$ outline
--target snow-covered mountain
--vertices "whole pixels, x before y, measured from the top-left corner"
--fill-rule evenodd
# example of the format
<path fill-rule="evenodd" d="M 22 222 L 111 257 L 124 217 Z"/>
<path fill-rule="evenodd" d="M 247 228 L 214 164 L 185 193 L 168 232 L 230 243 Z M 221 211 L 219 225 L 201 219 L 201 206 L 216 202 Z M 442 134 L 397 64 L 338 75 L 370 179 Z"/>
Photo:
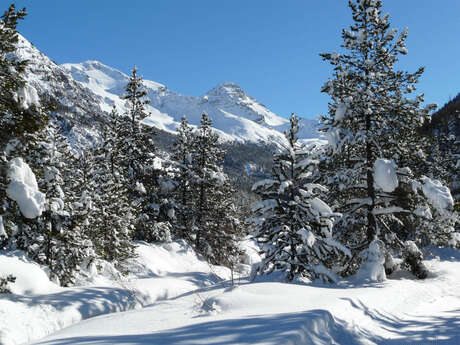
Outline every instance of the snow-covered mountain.
<path fill-rule="evenodd" d="M 289 125 L 289 121 L 273 113 L 263 105 L 243 91 L 238 85 L 231 83 L 222 83 L 201 97 L 185 96 L 177 93 L 154 81 L 144 80 L 144 84 L 147 89 L 150 102 L 148 109 L 152 114 L 149 121 L 157 127 L 166 131 L 174 132 L 184 114 L 192 125 L 199 125 L 201 115 L 204 111 L 211 117 L 214 126 L 219 132 L 223 139 L 257 143 L 261 142 L 280 143 L 284 142 L 283 132 Z M 115 103 L 119 111 L 123 111 L 124 103 L 120 98 L 129 79 L 128 75 L 97 61 L 87 61 L 82 63 L 62 65 L 62 68 L 70 72 L 73 78 L 85 86 L 98 96 L 101 107 L 108 112 Z M 302 119 L 300 137 L 304 139 L 318 137 L 315 120 Z"/>
<path fill-rule="evenodd" d="M 71 138 L 83 145 L 87 142 L 97 140 L 99 123 L 115 104 L 120 112 L 124 111 L 124 101 L 120 99 L 129 78 L 126 74 L 96 61 L 87 61 L 82 63 L 58 65 L 21 36 L 16 54 L 20 59 L 29 61 L 25 76 L 27 84 L 35 88 L 39 95 L 51 98 L 58 102 L 56 115 Z M 223 83 L 212 89 L 204 95 L 199 97 L 181 95 L 154 81 L 143 80 L 151 103 L 146 109 L 152 114 L 146 121 L 164 131 L 174 133 L 184 114 L 191 125 L 199 125 L 201 115 L 204 111 L 210 116 L 217 131 L 224 141 L 235 141 L 243 143 L 269 144 L 282 145 L 285 141 L 283 133 L 289 126 L 289 120 L 275 114 L 255 99 L 245 93 L 241 87 L 232 83 Z M 301 119 L 299 138 L 303 139 L 318 138 L 317 124 L 315 120 Z"/>

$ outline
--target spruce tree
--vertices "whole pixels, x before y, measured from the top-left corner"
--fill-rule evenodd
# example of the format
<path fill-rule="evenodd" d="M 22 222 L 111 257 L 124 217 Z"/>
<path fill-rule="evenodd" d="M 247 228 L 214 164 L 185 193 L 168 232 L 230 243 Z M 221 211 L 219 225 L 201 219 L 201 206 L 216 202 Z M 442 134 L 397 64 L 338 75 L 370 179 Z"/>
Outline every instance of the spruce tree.
<path fill-rule="evenodd" d="M 276 269 L 284 272 L 286 279 L 291 282 L 294 278 L 306 277 L 313 280 L 318 278 L 328 281 L 336 280 L 332 267 L 338 257 L 349 254 L 346 249 L 333 239 L 332 232 L 333 221 L 336 214 L 318 197 L 327 189 L 314 181 L 318 178 L 318 161 L 313 154 L 313 148 L 308 149 L 299 143 L 297 135 L 299 128 L 297 116 L 292 115 L 290 119 L 290 129 L 285 134 L 288 143 L 285 151 L 275 156 L 272 178 L 258 182 L 253 186 L 253 190 L 261 196 L 261 202 L 253 207 L 256 214 L 256 231 L 255 236 L 262 245 L 263 260 L 258 269 L 259 273 L 270 273 Z"/>
<path fill-rule="evenodd" d="M 11 54 L 15 51 L 18 38 L 17 25 L 26 15 L 25 9 L 18 10 L 13 3 L 0 18 L 0 201 L 0 220 L 3 226 L 0 235 L 0 242 L 4 245 L 7 238 L 21 220 L 16 205 L 6 196 L 8 163 L 11 158 L 12 149 L 24 135 L 36 132 L 44 128 L 48 120 L 47 114 L 43 112 L 39 105 L 31 103 L 29 96 L 37 96 L 33 89 L 27 87 L 22 77 L 27 61 L 20 61 Z"/>
<path fill-rule="evenodd" d="M 128 192 L 121 169 L 116 163 L 118 157 L 116 149 L 118 140 L 116 129 L 116 112 L 112 110 L 112 116 L 111 121 L 102 125 L 101 132 L 101 140 L 98 146 L 94 150 L 94 161 L 91 176 L 95 189 L 92 194 L 91 227 L 91 236 L 97 256 L 101 259 L 116 263 L 120 267 L 123 262 L 127 259 L 134 256 L 134 245 L 131 240 L 132 236 L 132 226 L 131 224 L 133 209 L 128 199 Z"/>
<path fill-rule="evenodd" d="M 416 161 L 419 157 L 418 152 L 426 146 L 419 134 L 421 125 L 428 120 L 432 105 L 422 108 L 423 94 L 408 99 L 423 72 L 423 67 L 412 73 L 397 71 L 395 65 L 400 55 L 408 54 L 405 44 L 407 30 L 402 31 L 397 37 L 397 30 L 390 29 L 389 16 L 381 14 L 382 0 L 354 0 L 349 2 L 354 22 L 349 29 L 342 32 L 344 54 L 334 53 L 320 54 L 334 66 L 334 76 L 324 84 L 322 91 L 330 95 L 329 115 L 322 118 L 323 129 L 329 139 L 327 167 L 331 172 L 329 181 L 333 203 L 343 215 L 337 226 L 342 241 L 350 247 L 355 255 L 346 273 L 353 273 L 365 259 L 357 255 L 361 251 L 367 252 L 370 246 L 378 252 L 374 256 L 389 254 L 388 248 L 400 249 L 404 247 L 404 241 L 415 238 L 414 227 L 422 209 L 429 206 L 420 190 L 412 188 L 414 181 L 419 178 Z"/>
<path fill-rule="evenodd" d="M 203 113 L 200 121 L 201 125 L 195 135 L 193 143 L 192 168 L 193 177 L 191 187 L 194 192 L 193 205 L 191 209 L 192 224 L 191 231 L 194 237 L 194 245 L 197 251 L 203 255 L 206 259 L 215 264 L 226 264 L 226 260 L 237 252 L 236 241 L 241 234 L 241 228 L 232 213 L 231 195 L 233 192 L 227 177 L 223 172 L 222 166 L 225 153 L 218 143 L 218 135 L 212 131 L 212 122 L 207 114 Z"/>
<path fill-rule="evenodd" d="M 192 129 L 189 125 L 185 116 L 183 116 L 178 130 L 177 139 L 174 145 L 173 158 L 177 164 L 177 169 L 174 176 L 175 188 L 174 194 L 176 215 L 175 220 L 176 235 L 180 238 L 187 238 L 190 242 L 191 228 L 191 221 L 193 193 L 192 189 L 193 173 L 193 160 L 193 134 Z"/>
<path fill-rule="evenodd" d="M 151 241 L 155 237 L 154 233 L 158 230 L 155 226 L 160 210 L 160 203 L 158 195 L 159 184 L 158 179 L 161 172 L 161 167 L 156 164 L 156 160 L 155 147 L 153 139 L 156 133 L 152 128 L 142 123 L 142 120 L 148 116 L 145 107 L 149 102 L 145 97 L 147 93 L 142 83 L 142 78 L 137 75 L 137 69 L 135 66 L 125 90 L 126 92 L 122 98 L 126 100 L 126 111 L 124 115 L 123 120 L 130 123 L 130 128 L 119 134 L 123 136 L 119 157 L 124 170 L 124 177 L 129 193 L 129 199 L 133 207 L 136 211 L 133 218 L 133 223 L 135 227 L 134 235 L 135 239 Z"/>
<path fill-rule="evenodd" d="M 25 251 L 31 259 L 48 267 L 50 278 L 65 286 L 73 283 L 75 275 L 79 270 L 82 263 L 91 259 L 90 243 L 78 225 L 78 220 L 73 213 L 69 192 L 70 188 L 63 177 L 72 175 L 73 170 L 69 163 L 68 158 L 71 154 L 71 149 L 66 138 L 60 134 L 56 125 L 51 121 L 47 128 L 39 133 L 24 135 L 24 145 L 18 146 L 15 153 L 25 158 L 36 174 L 39 189 L 46 194 L 45 210 L 42 215 L 33 220 L 27 219 L 21 219 L 17 230 L 10 240 L 10 246 L 14 246 Z"/>

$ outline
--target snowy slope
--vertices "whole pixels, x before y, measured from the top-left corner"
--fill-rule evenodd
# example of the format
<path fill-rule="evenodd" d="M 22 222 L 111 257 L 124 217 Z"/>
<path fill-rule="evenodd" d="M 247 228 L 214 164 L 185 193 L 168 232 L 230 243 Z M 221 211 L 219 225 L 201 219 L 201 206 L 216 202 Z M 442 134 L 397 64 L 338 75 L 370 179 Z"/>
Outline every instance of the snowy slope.
<path fill-rule="evenodd" d="M 217 86 L 201 97 L 185 96 L 172 91 L 165 86 L 156 82 L 145 80 L 144 84 L 147 89 L 150 102 L 148 109 L 151 113 L 150 122 L 159 128 L 168 131 L 175 131 L 182 116 L 186 115 L 191 125 L 199 125 L 201 115 L 204 111 L 211 117 L 213 124 L 223 139 L 256 143 L 263 142 L 280 144 L 284 142 L 283 132 L 289 125 L 289 121 L 276 115 L 256 100 L 244 92 L 238 85 L 231 83 L 224 83 Z M 123 93 L 129 77 L 125 74 L 115 69 L 96 61 L 87 61 L 82 63 L 62 65 L 76 80 L 99 96 L 100 106 L 108 112 L 114 104 L 119 111 L 123 111 L 124 104 L 119 97 Z M 316 121 L 304 119 L 301 122 L 300 139 L 315 138 L 319 136 L 316 129 Z"/>
<path fill-rule="evenodd" d="M 76 287 L 63 288 L 50 281 L 44 269 L 34 262 L 29 260 L 22 251 L 8 252 L 0 252 L 0 276 L 14 275 L 18 279 L 10 287 L 12 294 L 0 294 L 0 345 L 15 345 L 38 339 L 85 319 L 99 315 L 141 308 L 159 300 L 175 297 L 202 287 L 213 285 L 220 280 L 219 276 L 228 277 L 228 268 L 214 267 L 197 258 L 193 250 L 182 241 L 161 245 L 148 245 L 140 243 L 136 250 L 138 257 L 130 262 L 130 274 L 124 277 L 108 263 L 102 262 L 96 264 L 78 280 Z"/>
<path fill-rule="evenodd" d="M 56 102 L 57 109 L 55 116 L 61 123 L 61 125 L 68 134 L 70 139 L 84 145 L 92 141 L 97 140 L 97 125 L 99 120 L 105 116 L 99 104 L 98 97 L 85 87 L 73 79 L 71 74 L 59 66 L 48 57 L 31 44 L 28 40 L 19 35 L 19 40 L 15 54 L 19 60 L 27 60 L 28 64 L 25 72 L 23 76 L 28 86 L 34 88 L 41 97 Z"/>
<path fill-rule="evenodd" d="M 143 309 L 96 317 L 66 328 L 35 344 L 48 345 L 81 344 L 166 344 L 170 345 L 215 344 L 297 344 L 301 345 L 338 344 L 442 344 L 451 345 L 460 344 L 460 256 L 458 251 L 448 249 L 436 250 L 437 254 L 425 262 L 433 274 L 427 279 L 422 281 L 412 279 L 409 274 L 396 276 L 382 283 L 366 285 L 353 285 L 350 281 L 338 286 L 328 285 L 301 285 L 280 283 L 275 280 L 260 279 L 253 283 L 245 281 L 235 288 L 224 287 L 220 284 L 210 286 L 169 299 L 160 301 Z"/>

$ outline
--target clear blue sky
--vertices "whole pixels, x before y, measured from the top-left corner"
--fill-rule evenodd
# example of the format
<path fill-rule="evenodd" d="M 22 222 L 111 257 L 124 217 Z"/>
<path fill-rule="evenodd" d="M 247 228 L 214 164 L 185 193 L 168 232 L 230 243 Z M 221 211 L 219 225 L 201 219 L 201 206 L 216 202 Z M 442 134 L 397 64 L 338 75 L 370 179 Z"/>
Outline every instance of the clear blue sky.
<path fill-rule="evenodd" d="M 26 7 L 29 13 L 18 29 L 37 47 L 58 63 L 98 60 L 128 74 L 134 63 L 145 78 L 163 83 L 169 88 L 182 94 L 200 96 L 221 82 L 230 81 L 237 83 L 248 93 L 280 115 L 286 116 L 293 112 L 303 117 L 313 117 L 317 114 L 326 112 L 329 98 L 320 92 L 320 87 L 331 74 L 331 67 L 318 56 L 320 52 L 340 51 L 341 29 L 352 23 L 346 0 L 235 0 L 231 1 L 215 0 L 74 0 L 14 0 L 17 7 Z M 392 26 L 398 29 L 409 27 L 408 56 L 402 57 L 401 68 L 414 72 L 419 66 L 426 66 L 426 71 L 419 86 L 419 91 L 425 93 L 427 102 L 443 104 L 460 91 L 460 0 L 383 0 L 384 11 L 389 13 Z M 9 1 L 2 1 L 2 12 L 8 5 Z"/>

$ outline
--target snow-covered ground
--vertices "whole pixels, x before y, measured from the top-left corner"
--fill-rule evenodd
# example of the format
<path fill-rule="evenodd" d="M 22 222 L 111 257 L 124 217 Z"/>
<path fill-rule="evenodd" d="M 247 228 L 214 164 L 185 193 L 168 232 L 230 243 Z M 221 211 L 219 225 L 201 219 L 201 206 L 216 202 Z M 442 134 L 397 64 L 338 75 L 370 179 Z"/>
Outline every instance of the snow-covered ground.
<path fill-rule="evenodd" d="M 12 294 L 0 294 L 0 345 L 21 344 L 35 340 L 68 326 L 98 315 L 134 309 L 139 309 L 156 301 L 175 297 L 206 286 L 212 286 L 229 275 L 229 271 L 221 267 L 211 267 L 205 262 L 198 259 L 193 250 L 182 242 L 174 242 L 169 244 L 151 246 L 140 243 L 136 250 L 138 257 L 130 262 L 130 274 L 124 277 L 109 264 L 100 263 L 84 276 L 79 278 L 77 287 L 63 288 L 51 282 L 42 267 L 26 258 L 22 251 L 0 252 L 0 276 L 14 275 L 18 278 L 10 287 Z"/>
<path fill-rule="evenodd" d="M 138 250 L 139 257 L 131 263 L 132 274 L 124 279 L 115 279 L 109 268 L 100 269 L 99 274 L 81 281 L 85 286 L 70 288 L 61 288 L 50 282 L 41 268 L 29 262 L 19 252 L 0 255 L 0 271 L 7 273 L 6 266 L 18 276 L 18 282 L 12 286 L 14 294 L 0 296 L 0 343 L 6 345 L 25 343 L 47 345 L 82 344 L 313 344 L 460 344 L 460 252 L 450 249 L 433 249 L 425 263 L 432 273 L 427 280 L 415 280 L 408 274 L 398 274 L 382 283 L 370 284 L 343 282 L 338 285 L 308 285 L 279 283 L 276 276 L 260 277 L 254 282 L 244 279 L 235 279 L 236 287 L 218 277 L 229 277 L 228 269 L 212 267 L 197 258 L 191 249 L 182 243 L 175 242 L 161 246 L 140 245 Z M 250 251 L 246 257 L 246 263 L 257 262 L 257 255 L 248 240 L 245 245 Z"/>

